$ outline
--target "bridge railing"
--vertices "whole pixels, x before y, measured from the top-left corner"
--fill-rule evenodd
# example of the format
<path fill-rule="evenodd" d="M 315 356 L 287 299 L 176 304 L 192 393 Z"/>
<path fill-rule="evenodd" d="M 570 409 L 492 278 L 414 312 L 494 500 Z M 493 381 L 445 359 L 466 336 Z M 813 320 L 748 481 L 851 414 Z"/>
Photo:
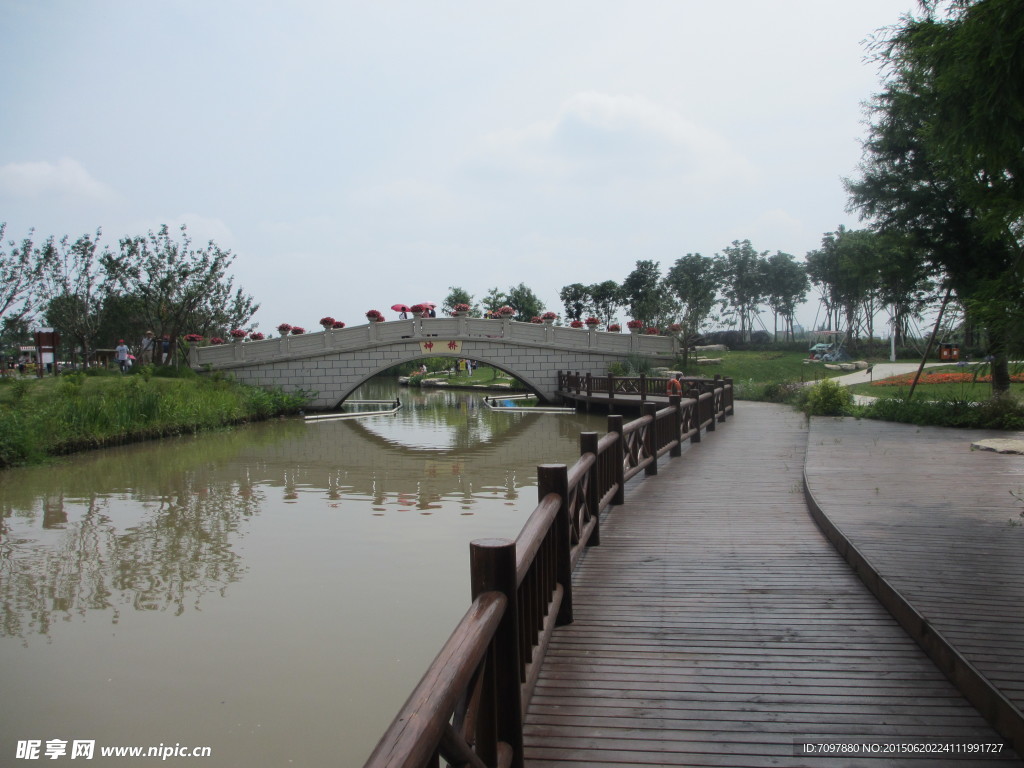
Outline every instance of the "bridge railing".
<path fill-rule="evenodd" d="M 255 341 L 235 342 L 210 346 L 192 346 L 189 351 L 190 366 L 198 368 L 209 365 L 214 368 L 226 368 L 322 355 L 326 353 L 354 351 L 380 345 L 405 341 L 489 339 L 516 343 L 592 350 L 607 353 L 675 356 L 679 342 L 672 336 L 622 334 L 505 320 L 462 317 L 439 318 L 417 318 L 376 323 Z M 439 349 L 437 354 L 444 354 L 447 350 Z"/>
<path fill-rule="evenodd" d="M 696 397 L 672 397 L 665 408 L 648 403 L 642 416 L 625 424 L 619 415 L 609 416 L 607 435 L 590 432 L 580 434 L 580 457 L 572 467 L 556 464 L 538 466 L 538 503 L 515 541 L 504 539 L 477 540 L 470 544 L 472 605 L 370 756 L 364 768 L 434 768 L 443 759 L 453 765 L 523 768 L 523 722 L 554 627 L 573 622 L 572 571 L 587 547 L 600 544 L 600 513 L 611 504 L 624 504 L 626 482 L 641 471 L 656 475 L 659 456 L 680 456 L 685 441 L 699 442 L 702 422 L 712 429 L 717 419 L 725 420 L 726 381 L 718 380 L 706 392 L 693 391 Z"/>

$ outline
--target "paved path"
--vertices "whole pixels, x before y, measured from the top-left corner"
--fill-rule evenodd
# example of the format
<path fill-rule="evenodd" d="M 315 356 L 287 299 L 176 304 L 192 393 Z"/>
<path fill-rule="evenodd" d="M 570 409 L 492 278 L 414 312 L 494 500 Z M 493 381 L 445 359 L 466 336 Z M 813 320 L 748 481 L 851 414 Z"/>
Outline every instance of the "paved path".
<path fill-rule="evenodd" d="M 1024 743 L 1024 527 L 1024 456 L 971 450 L 972 442 L 987 438 L 1024 438 L 1024 433 L 948 429 L 844 418 L 814 418 L 811 423 L 805 473 L 810 501 L 832 539 L 908 630 L 959 683 L 978 707 L 1016 734 L 1017 744 Z"/>
<path fill-rule="evenodd" d="M 626 506 L 612 509 L 601 529 L 601 546 L 589 549 L 574 576 L 575 623 L 555 632 L 526 720 L 527 765 L 536 768 L 583 766 L 841 766 L 868 762 L 842 755 L 806 756 L 799 745 L 810 742 L 876 744 L 954 739 L 962 743 L 999 742 L 998 736 L 864 586 L 813 522 L 801 491 L 808 432 L 804 416 L 784 406 L 744 402 L 729 421 L 678 459 L 663 463 L 657 476 L 629 489 Z M 993 765 L 994 760 L 949 753 L 924 760 L 875 754 L 870 765 Z M 1018 765 L 1017 756 L 1004 748 L 999 760 Z"/>

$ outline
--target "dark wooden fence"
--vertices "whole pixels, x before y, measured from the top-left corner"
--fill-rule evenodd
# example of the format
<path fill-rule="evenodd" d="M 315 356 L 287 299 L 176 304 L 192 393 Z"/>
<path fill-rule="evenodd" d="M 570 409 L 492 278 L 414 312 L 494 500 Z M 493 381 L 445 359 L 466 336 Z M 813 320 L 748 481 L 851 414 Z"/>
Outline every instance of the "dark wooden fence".
<path fill-rule="evenodd" d="M 571 467 L 561 464 L 538 466 L 538 504 L 516 540 L 490 539 L 473 541 L 470 545 L 472 604 L 365 764 L 365 768 L 423 768 L 439 766 L 442 758 L 451 765 L 480 768 L 523 767 L 523 721 L 551 634 L 557 626 L 573 622 L 571 574 L 585 547 L 600 544 L 599 515 L 610 504 L 623 504 L 625 483 L 638 473 L 657 474 L 659 456 L 679 456 L 686 441 L 694 442 L 733 412 L 732 380 L 719 379 L 690 388 L 685 397 L 672 397 L 664 408 L 645 402 L 642 416 L 625 424 L 621 415 L 609 415 L 608 434 L 581 433 L 581 458 Z M 591 381 L 610 381 L 609 386 L 622 386 L 632 380 L 640 391 L 661 381 L 659 393 L 664 393 L 665 380 L 586 377 Z"/>

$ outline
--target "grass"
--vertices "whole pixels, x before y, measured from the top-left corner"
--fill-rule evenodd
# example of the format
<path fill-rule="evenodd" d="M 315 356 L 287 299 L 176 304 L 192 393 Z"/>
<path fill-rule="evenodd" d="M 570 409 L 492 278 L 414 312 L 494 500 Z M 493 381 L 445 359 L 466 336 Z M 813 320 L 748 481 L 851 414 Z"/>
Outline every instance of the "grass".
<path fill-rule="evenodd" d="M 243 386 L 224 378 L 187 375 L 183 378 L 168 378 L 152 375 L 152 371 L 144 371 L 136 375 L 90 376 L 79 373 L 41 379 L 27 378 L 4 378 L 0 382 L 0 467 L 39 462 L 47 457 L 85 449 L 222 427 L 226 425 L 262 419 L 299 409 L 306 400 L 304 396 Z"/>
<path fill-rule="evenodd" d="M 741 399 L 781 402 L 789 400 L 795 392 L 802 388 L 805 384 L 840 375 L 847 372 L 827 369 L 819 364 L 805 364 L 806 353 L 783 351 L 730 351 L 722 353 L 707 353 L 712 357 L 722 356 L 722 363 L 709 365 L 698 365 L 691 361 L 686 370 L 687 375 L 711 377 L 718 375 L 733 379 L 736 398 Z"/>

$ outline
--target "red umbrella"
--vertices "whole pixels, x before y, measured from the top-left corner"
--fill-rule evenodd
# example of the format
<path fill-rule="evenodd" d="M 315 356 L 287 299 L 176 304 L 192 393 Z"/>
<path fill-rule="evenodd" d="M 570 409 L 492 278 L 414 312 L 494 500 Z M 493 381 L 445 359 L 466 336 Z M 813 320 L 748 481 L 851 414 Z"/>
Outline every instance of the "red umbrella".
<path fill-rule="evenodd" d="M 432 302 L 422 302 L 422 305 L 427 307 L 434 308 L 438 305 Z"/>
<path fill-rule="evenodd" d="M 410 307 L 404 304 L 398 304 L 392 305 L 391 310 L 399 312 L 406 312 L 410 311 Z"/>

